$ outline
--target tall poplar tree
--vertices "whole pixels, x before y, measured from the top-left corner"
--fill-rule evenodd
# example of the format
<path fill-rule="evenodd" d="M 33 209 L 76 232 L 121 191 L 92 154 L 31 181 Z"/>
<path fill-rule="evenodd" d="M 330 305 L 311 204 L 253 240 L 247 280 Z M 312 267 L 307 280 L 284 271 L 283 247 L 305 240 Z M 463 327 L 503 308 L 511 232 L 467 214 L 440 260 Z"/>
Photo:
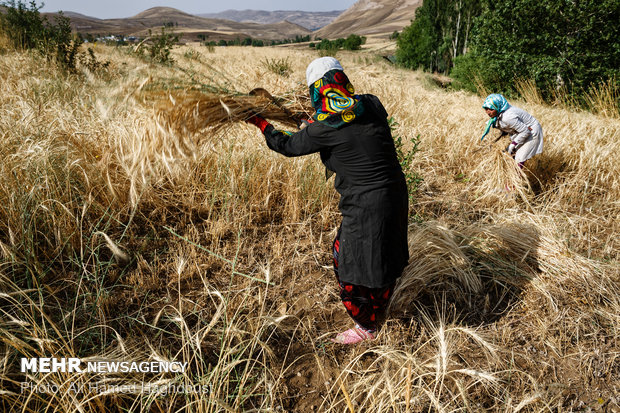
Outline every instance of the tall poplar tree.
<path fill-rule="evenodd" d="M 448 72 L 453 66 L 455 58 L 467 52 L 471 30 L 475 17 L 481 13 L 482 0 L 424 0 L 423 5 L 416 10 L 416 16 L 411 25 L 405 28 L 398 38 L 397 43 L 398 48 L 396 55 L 398 62 L 403 66 L 415 69 L 420 68 L 431 71 Z"/>

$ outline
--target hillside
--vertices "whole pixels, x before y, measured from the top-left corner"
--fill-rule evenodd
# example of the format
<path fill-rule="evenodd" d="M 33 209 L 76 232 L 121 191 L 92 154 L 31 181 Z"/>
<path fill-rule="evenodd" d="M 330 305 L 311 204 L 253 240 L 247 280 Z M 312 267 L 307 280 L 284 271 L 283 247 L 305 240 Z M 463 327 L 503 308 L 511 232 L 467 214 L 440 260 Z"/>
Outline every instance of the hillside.
<path fill-rule="evenodd" d="M 309 30 L 316 30 L 329 24 L 343 12 L 343 10 L 330 11 L 326 12 L 292 11 L 274 11 L 252 10 L 227 10 L 219 13 L 199 14 L 197 16 L 208 18 L 232 20 L 239 22 L 250 22 L 262 24 L 277 23 L 285 20 L 303 27 Z"/>
<path fill-rule="evenodd" d="M 71 18 L 72 28 L 82 33 L 103 36 L 111 34 L 143 37 L 148 33 L 148 29 L 157 30 L 164 24 L 171 24 L 177 32 L 183 33 L 182 41 L 198 41 L 198 35 L 205 35 L 211 40 L 242 38 L 248 37 L 267 40 L 278 40 L 311 34 L 316 38 L 328 38 L 345 37 L 352 33 L 367 36 L 384 36 L 403 29 L 415 16 L 415 11 L 421 4 L 423 0 L 360 0 L 346 11 L 316 12 L 292 11 L 230 10 L 213 14 L 192 15 L 170 7 L 153 7 L 129 18 L 117 19 L 100 19 L 71 12 L 64 13 Z M 44 13 L 51 17 L 55 13 Z"/>
<path fill-rule="evenodd" d="M 395 31 L 399 31 L 409 24 L 411 20 L 415 18 L 415 10 L 422 4 L 422 0 L 359 0 L 331 23 L 315 32 L 313 37 L 328 38 L 332 38 L 345 37 L 350 34 L 367 35 L 391 34 Z"/>
<path fill-rule="evenodd" d="M 72 28 L 81 33 L 105 36 L 110 34 L 117 35 L 145 37 L 150 29 L 156 31 L 166 24 L 171 25 L 178 32 L 183 34 L 182 41 L 198 40 L 198 35 L 202 34 L 208 36 L 209 40 L 229 39 L 250 37 L 258 39 L 277 40 L 310 34 L 310 30 L 290 22 L 284 21 L 266 24 L 236 22 L 231 20 L 205 18 L 185 13 L 176 9 L 167 7 L 156 7 L 144 11 L 130 18 L 114 19 L 98 19 L 74 13 L 67 13 L 71 18 Z M 45 13 L 53 19 L 54 13 Z"/>

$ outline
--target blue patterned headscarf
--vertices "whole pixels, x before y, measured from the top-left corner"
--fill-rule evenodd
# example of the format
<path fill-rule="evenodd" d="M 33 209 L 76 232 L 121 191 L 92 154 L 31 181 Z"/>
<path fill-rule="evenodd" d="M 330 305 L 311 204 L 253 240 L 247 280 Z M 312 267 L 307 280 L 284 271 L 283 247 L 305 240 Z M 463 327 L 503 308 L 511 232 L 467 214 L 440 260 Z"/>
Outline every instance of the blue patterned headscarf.
<path fill-rule="evenodd" d="M 498 115 L 506 111 L 510 106 L 507 100 L 500 94 L 490 94 L 485 100 L 482 106 L 485 110 L 486 109 L 496 110 Z M 484 132 L 481 138 L 481 142 L 488 133 L 491 127 L 496 128 L 497 126 L 497 116 L 492 118 L 488 121 Z"/>

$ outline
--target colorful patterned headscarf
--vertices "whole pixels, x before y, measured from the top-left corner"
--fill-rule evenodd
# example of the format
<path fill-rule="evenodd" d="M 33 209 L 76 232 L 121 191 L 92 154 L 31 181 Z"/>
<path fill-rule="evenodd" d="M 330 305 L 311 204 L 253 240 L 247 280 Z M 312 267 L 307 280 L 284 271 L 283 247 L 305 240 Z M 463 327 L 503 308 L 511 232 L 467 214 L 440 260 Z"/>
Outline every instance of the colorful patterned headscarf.
<path fill-rule="evenodd" d="M 490 94 L 485 100 L 482 106 L 485 110 L 486 109 L 496 110 L 498 115 L 506 111 L 510 106 L 507 100 L 500 94 Z M 486 127 L 480 141 L 482 141 L 487 134 L 488 134 L 491 127 L 496 128 L 497 126 L 497 120 L 498 116 L 497 116 L 490 119 L 487 123 Z"/>
<path fill-rule="evenodd" d="M 328 71 L 319 79 L 308 85 L 312 104 L 317 113 L 312 118 L 328 126 L 335 128 L 339 128 L 351 122 L 362 114 L 364 110 L 363 105 L 358 96 L 354 95 L 354 89 L 347 76 L 342 70 L 337 69 L 333 69 Z"/>

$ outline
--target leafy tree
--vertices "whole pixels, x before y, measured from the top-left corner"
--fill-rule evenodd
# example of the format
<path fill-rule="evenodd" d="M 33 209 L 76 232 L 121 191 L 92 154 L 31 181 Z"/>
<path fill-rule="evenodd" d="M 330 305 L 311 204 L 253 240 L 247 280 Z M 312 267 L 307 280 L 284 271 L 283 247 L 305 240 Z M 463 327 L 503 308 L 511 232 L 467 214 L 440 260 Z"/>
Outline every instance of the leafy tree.
<path fill-rule="evenodd" d="M 478 76 L 488 88 L 510 92 L 514 90 L 514 78 L 533 79 L 541 91 L 548 96 L 556 89 L 563 88 L 578 94 L 599 81 L 618 77 L 620 65 L 620 4 L 617 0 L 494 0 L 486 2 L 484 11 L 475 24 L 472 55 L 461 63 L 467 65 L 472 60 L 478 61 L 485 70 L 472 73 L 467 70 L 457 71 L 458 77 L 467 82 L 468 77 Z"/>
<path fill-rule="evenodd" d="M 397 47 L 396 56 L 398 63 L 405 67 L 413 69 L 422 68 L 432 69 L 433 48 L 434 42 L 431 34 L 432 32 L 429 18 L 423 13 L 419 12 L 420 8 L 416 12 L 416 18 L 414 23 L 404 29 L 397 40 Z"/>
<path fill-rule="evenodd" d="M 469 37 L 475 17 L 480 13 L 482 0 L 424 0 L 423 5 L 416 10 L 416 19 L 397 36 L 397 51 L 396 56 L 399 63 L 406 67 L 416 69 L 421 67 L 426 70 L 448 72 L 454 64 L 455 58 L 466 53 L 468 47 Z"/>
<path fill-rule="evenodd" d="M 475 52 L 495 75 L 494 87 L 508 87 L 514 78 L 533 79 L 541 90 L 548 92 L 552 89 L 566 87 L 575 92 L 583 91 L 594 82 L 617 75 L 620 68 L 620 5 L 617 0 L 499 0 L 488 3 L 476 30 Z"/>
<path fill-rule="evenodd" d="M 417 9 L 415 20 L 401 32 L 397 40 L 397 61 L 405 67 L 450 73 L 455 79 L 455 86 L 475 90 L 480 86 L 509 95 L 516 92 L 515 80 L 533 80 L 544 97 L 551 98 L 558 90 L 567 91 L 576 98 L 603 81 L 610 82 L 612 90 L 618 90 L 620 74 L 620 2 L 616 0 L 424 0 L 423 5 Z"/>

